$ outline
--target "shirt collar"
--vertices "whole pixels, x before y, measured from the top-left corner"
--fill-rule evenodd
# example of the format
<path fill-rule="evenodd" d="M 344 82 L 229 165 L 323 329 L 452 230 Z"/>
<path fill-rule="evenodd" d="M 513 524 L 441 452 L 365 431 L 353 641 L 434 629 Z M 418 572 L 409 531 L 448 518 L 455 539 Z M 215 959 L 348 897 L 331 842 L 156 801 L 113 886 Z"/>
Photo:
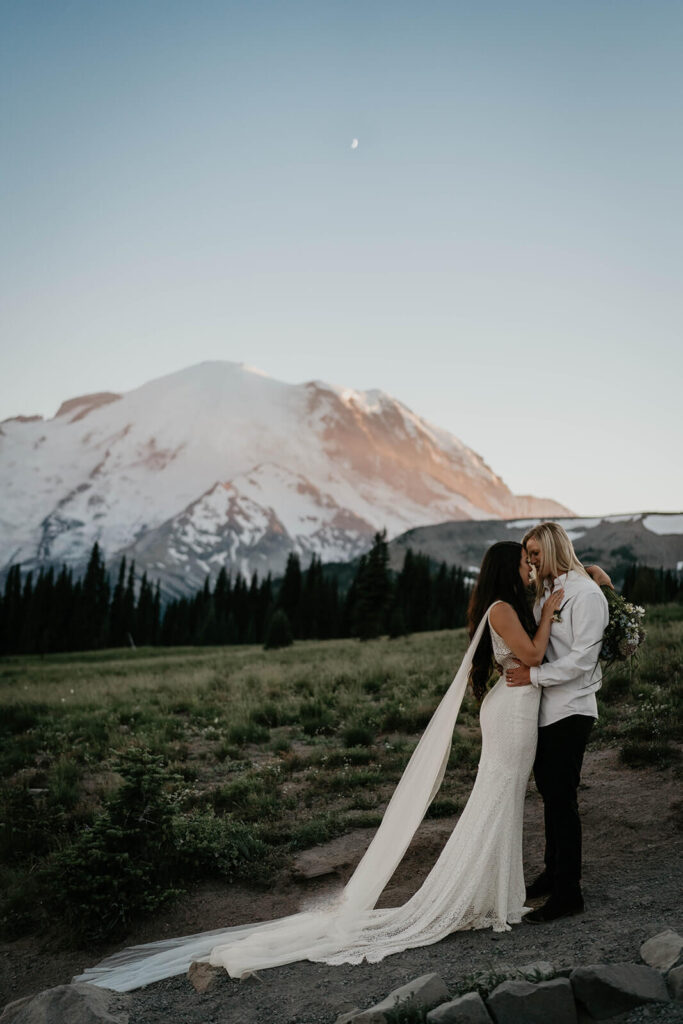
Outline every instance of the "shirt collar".
<path fill-rule="evenodd" d="M 549 593 L 554 590 L 562 588 L 565 589 L 568 573 L 562 573 L 558 577 L 554 578 L 552 588 L 546 580 L 544 589 Z"/>

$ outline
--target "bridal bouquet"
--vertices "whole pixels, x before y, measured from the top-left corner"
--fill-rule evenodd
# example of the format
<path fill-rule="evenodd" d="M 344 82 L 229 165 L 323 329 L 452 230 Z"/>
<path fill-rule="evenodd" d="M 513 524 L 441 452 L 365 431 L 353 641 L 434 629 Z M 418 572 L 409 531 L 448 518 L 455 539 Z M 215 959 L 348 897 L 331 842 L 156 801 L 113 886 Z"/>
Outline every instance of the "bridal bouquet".
<path fill-rule="evenodd" d="M 634 655 L 645 639 L 646 633 L 642 624 L 646 609 L 628 602 L 608 586 L 601 587 L 609 604 L 609 621 L 603 635 L 600 659 L 610 664 L 616 661 L 625 661 Z"/>

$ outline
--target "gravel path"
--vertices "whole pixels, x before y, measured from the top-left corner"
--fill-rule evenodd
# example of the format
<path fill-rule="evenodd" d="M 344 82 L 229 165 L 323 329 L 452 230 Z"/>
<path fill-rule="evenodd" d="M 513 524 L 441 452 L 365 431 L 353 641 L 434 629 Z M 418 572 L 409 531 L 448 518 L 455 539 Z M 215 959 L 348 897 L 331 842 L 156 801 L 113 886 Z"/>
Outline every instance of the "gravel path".
<path fill-rule="evenodd" d="M 681 837 L 677 827 L 681 806 L 678 781 L 671 772 L 626 771 L 619 766 L 614 751 L 589 751 L 586 761 L 582 797 L 585 843 L 584 888 L 587 908 L 585 914 L 544 925 L 521 924 L 505 935 L 486 931 L 456 933 L 437 944 L 395 955 L 376 965 L 329 967 L 306 962 L 275 969 L 241 982 L 222 975 L 208 993 L 197 995 L 185 976 L 162 981 L 134 993 L 130 1024 L 328 1024 L 342 1012 L 356 1006 L 365 1007 L 383 998 L 390 990 L 419 975 L 436 971 L 452 990 L 464 975 L 544 959 L 559 967 L 594 963 L 637 962 L 640 944 L 649 936 L 670 926 L 683 934 Z M 130 938 L 130 943 L 217 927 L 221 920 L 232 923 L 269 918 L 293 911 L 312 886 L 288 884 L 277 893 L 261 894 L 230 888 L 200 890 L 163 918 L 158 918 Z M 57 953 L 23 942 L 0 946 L 5 1001 L 64 981 L 97 958 L 91 953 Z M 387 905 L 405 898 L 429 867 L 454 821 L 429 822 L 423 836 L 419 835 L 382 901 Z M 540 800 L 531 788 L 526 808 L 525 837 L 527 879 L 540 867 L 542 823 Z M 683 1005 L 643 1007 L 617 1019 L 624 1022 L 657 1021 L 683 1023 Z M 368 837 L 360 836 L 358 856 Z"/>

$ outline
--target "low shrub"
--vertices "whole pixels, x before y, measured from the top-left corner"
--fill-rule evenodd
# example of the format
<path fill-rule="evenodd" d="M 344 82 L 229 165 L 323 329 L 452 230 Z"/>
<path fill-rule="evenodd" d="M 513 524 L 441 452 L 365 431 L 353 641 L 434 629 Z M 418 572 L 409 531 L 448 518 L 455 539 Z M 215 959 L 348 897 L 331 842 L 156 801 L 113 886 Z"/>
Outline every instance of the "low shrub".
<path fill-rule="evenodd" d="M 174 883 L 174 866 L 177 858 L 173 825 L 174 809 L 168 790 L 170 779 L 161 758 L 133 748 L 116 765 L 124 782 L 107 799 L 103 812 L 71 843 L 57 853 L 46 870 L 54 905 L 77 938 L 87 940 L 100 939 L 121 933 L 135 915 L 154 910 L 180 890 Z"/>
<path fill-rule="evenodd" d="M 302 702 L 299 709 L 299 720 L 304 733 L 309 736 L 322 735 L 328 735 L 334 732 L 336 724 L 334 715 L 330 707 L 321 700 L 307 700 Z"/>
<path fill-rule="evenodd" d="M 105 799 L 103 810 L 87 825 L 39 864 L 32 876 L 15 879 L 6 893 L 1 912 L 5 933 L 12 936 L 41 923 L 58 920 L 77 941 L 101 941 L 123 933 L 135 917 L 153 911 L 181 892 L 187 879 L 217 874 L 226 879 L 263 877 L 268 865 L 267 848 L 246 824 L 228 817 L 218 818 L 212 810 L 180 814 L 174 794 L 180 781 L 158 757 L 135 748 L 122 755 L 117 765 L 123 783 Z M 21 832 L 15 826 L 3 842 L 12 841 L 15 851 L 28 846 L 39 835 L 36 809 L 17 788 L 11 795 L 12 805 L 21 809 Z"/>
<path fill-rule="evenodd" d="M 345 746 L 349 748 L 356 747 L 365 747 L 372 746 L 375 741 L 375 735 L 373 729 L 366 724 L 358 723 L 353 723 L 345 728 L 342 732 L 342 738 Z"/>
<path fill-rule="evenodd" d="M 215 810 L 229 813 L 245 821 L 259 822 L 272 817 L 277 813 L 279 805 L 279 787 L 277 777 L 274 773 L 265 773 L 257 775 L 246 773 L 214 790 L 212 796 L 213 806 Z"/>
<path fill-rule="evenodd" d="M 437 798 L 432 801 L 427 811 L 426 817 L 434 819 L 456 815 L 461 811 L 463 802 L 448 798 Z"/>
<path fill-rule="evenodd" d="M 422 731 L 431 719 L 434 711 L 434 706 L 421 705 L 413 707 L 408 707 L 397 701 L 388 701 L 380 724 L 383 732 L 401 732 L 409 734 Z"/>
<path fill-rule="evenodd" d="M 623 743 L 619 752 L 621 762 L 631 768 L 636 768 L 652 766 L 661 769 L 669 767 L 680 762 L 681 758 L 681 750 L 666 740 L 651 740 L 629 740 Z"/>
<path fill-rule="evenodd" d="M 244 723 L 236 724 L 230 727 L 227 732 L 228 743 L 242 746 L 248 743 L 257 744 L 269 741 L 269 730 L 263 726 L 252 721 Z"/>
<path fill-rule="evenodd" d="M 185 867 L 187 877 L 204 877 L 215 874 L 227 881 L 247 878 L 251 881 L 266 881 L 270 873 L 271 851 L 245 823 L 228 817 L 218 817 L 211 811 L 178 816 L 173 827 L 176 854 L 179 862 Z"/>

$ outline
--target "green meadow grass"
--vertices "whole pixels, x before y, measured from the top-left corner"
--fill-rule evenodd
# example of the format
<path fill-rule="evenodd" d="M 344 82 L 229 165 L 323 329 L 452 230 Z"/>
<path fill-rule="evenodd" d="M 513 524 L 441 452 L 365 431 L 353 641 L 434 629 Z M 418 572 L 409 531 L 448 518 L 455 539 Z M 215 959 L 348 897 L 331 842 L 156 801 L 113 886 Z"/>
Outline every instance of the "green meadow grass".
<path fill-rule="evenodd" d="M 1 913 L 5 934 L 14 935 L 48 926 L 55 915 L 70 924 L 73 935 L 101 937 L 125 928 L 140 909 L 153 909 L 196 877 L 212 875 L 267 883 L 293 852 L 357 827 L 375 827 L 421 732 L 450 683 L 468 643 L 463 630 L 412 635 L 398 640 L 301 642 L 285 650 L 265 651 L 260 647 L 161 648 L 0 659 L 0 884 L 7 894 Z M 666 606 L 648 614 L 648 640 L 635 668 L 612 666 L 601 693 L 601 716 L 592 743 L 617 746 L 625 766 L 676 766 L 679 757 L 683 627 L 680 607 Z M 456 814 L 469 794 L 479 755 L 478 709 L 469 692 L 460 713 L 446 779 L 429 813 L 432 817 Z M 88 907 L 115 906 L 107 921 Z M 150 870 L 132 875 L 135 857 Z M 135 907 L 126 889 L 137 892 Z"/>

